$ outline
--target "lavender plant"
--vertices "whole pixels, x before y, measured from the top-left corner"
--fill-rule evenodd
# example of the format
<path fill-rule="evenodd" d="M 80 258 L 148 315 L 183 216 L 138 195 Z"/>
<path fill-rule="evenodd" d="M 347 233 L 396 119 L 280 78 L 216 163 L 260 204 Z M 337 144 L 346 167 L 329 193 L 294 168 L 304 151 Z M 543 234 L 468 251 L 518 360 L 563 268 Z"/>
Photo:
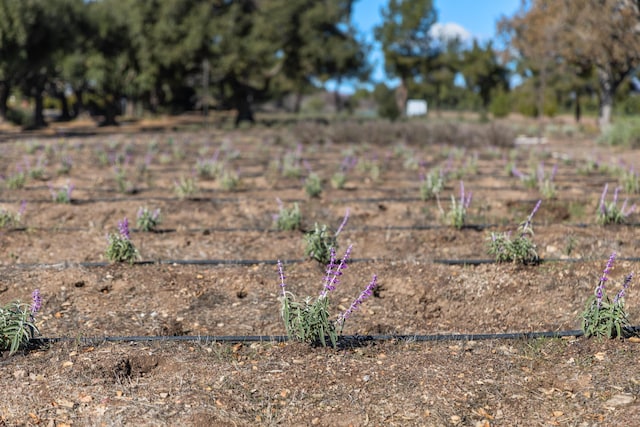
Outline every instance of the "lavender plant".
<path fill-rule="evenodd" d="M 10 355 L 15 353 L 22 347 L 27 345 L 29 341 L 39 332 L 35 323 L 35 318 L 42 305 L 42 301 L 39 289 L 35 289 L 32 294 L 32 301 L 30 305 L 19 301 L 14 301 L 0 308 L 0 350 L 4 351 L 8 349 Z"/>
<path fill-rule="evenodd" d="M 211 158 L 198 159 L 196 165 L 196 169 L 198 176 L 204 179 L 215 179 L 221 175 L 223 168 L 223 164 L 218 160 L 219 154 L 219 150 L 216 151 Z"/>
<path fill-rule="evenodd" d="M 557 163 L 552 169 L 551 173 L 547 174 L 544 169 L 544 164 L 541 162 L 538 167 L 537 174 L 537 185 L 538 189 L 542 195 L 546 199 L 550 199 L 555 197 L 557 193 L 556 187 L 553 181 L 557 172 Z"/>
<path fill-rule="evenodd" d="M 71 203 L 72 199 L 72 193 L 75 186 L 72 183 L 68 182 L 63 188 L 56 189 L 51 186 L 49 187 L 52 198 L 55 203 L 60 203 L 67 204 Z"/>
<path fill-rule="evenodd" d="M 635 194 L 640 193 L 640 177 L 638 173 L 632 168 L 628 170 L 624 170 L 621 175 L 619 179 L 621 185 L 626 193 L 631 194 Z"/>
<path fill-rule="evenodd" d="M 496 262 L 512 262 L 526 265 L 537 264 L 540 260 L 536 250 L 536 246 L 532 240 L 534 233 L 532 223 L 533 217 L 538 210 L 541 204 L 541 200 L 539 200 L 526 220 L 519 225 L 517 237 L 511 239 L 511 232 L 498 233 L 491 233 L 488 243 L 488 253 L 495 257 Z"/>
<path fill-rule="evenodd" d="M 623 223 L 629 215 L 635 211 L 636 205 L 634 204 L 627 208 L 628 200 L 627 198 L 619 208 L 618 205 L 618 198 L 620 187 L 616 187 L 612 201 L 606 204 L 606 197 L 608 190 L 608 182 L 605 186 L 600 199 L 597 215 L 597 222 L 602 225 L 615 224 Z"/>
<path fill-rule="evenodd" d="M 345 172 L 341 171 L 336 171 L 331 177 L 330 179 L 331 187 L 335 189 L 344 189 L 346 182 L 347 177 Z"/>
<path fill-rule="evenodd" d="M 281 296 L 281 313 L 289 339 L 315 344 L 327 345 L 327 339 L 334 348 L 337 346 L 338 338 L 342 333 L 345 323 L 367 298 L 371 296 L 377 284 L 377 276 L 373 275 L 372 279 L 367 286 L 345 311 L 337 316 L 335 320 L 330 320 L 329 304 L 329 293 L 335 290 L 345 269 L 352 249 L 350 244 L 341 260 L 337 262 L 335 249 L 331 249 L 330 261 L 326 268 L 322 290 L 317 298 L 308 297 L 300 302 L 287 288 L 282 262 L 278 261 L 278 266 L 280 278 Z"/>
<path fill-rule="evenodd" d="M 419 189 L 420 195 L 421 200 L 426 201 L 437 197 L 444 187 L 444 178 L 443 174 L 441 170 L 436 171 L 432 170 L 426 175 L 421 176 Z"/>
<path fill-rule="evenodd" d="M 155 231 L 157 227 L 161 222 L 161 212 L 159 208 L 152 211 L 145 207 L 140 207 L 137 212 L 136 220 L 136 224 L 137 228 L 141 231 L 148 232 Z"/>
<path fill-rule="evenodd" d="M 128 262 L 132 265 L 139 257 L 139 253 L 130 239 L 129 221 L 126 217 L 123 220 L 118 222 L 118 233 L 111 233 L 107 236 L 108 244 L 106 254 L 107 259 L 112 262 Z"/>
<path fill-rule="evenodd" d="M 629 334 L 629 323 L 624 305 L 624 297 L 633 277 L 633 273 L 628 274 L 624 279 L 621 288 L 612 300 L 607 296 L 605 283 L 609 280 L 609 274 L 612 269 L 617 254 L 613 252 L 610 257 L 601 276 L 593 294 L 587 301 L 585 310 L 582 314 L 582 329 L 586 337 L 597 336 L 595 337 L 621 338 Z"/>
<path fill-rule="evenodd" d="M 197 185 L 195 179 L 192 177 L 186 176 L 181 176 L 179 179 L 174 181 L 174 191 L 179 199 L 186 199 L 195 195 L 197 191 Z"/>
<path fill-rule="evenodd" d="M 241 181 L 239 173 L 237 171 L 233 171 L 226 168 L 225 167 L 221 174 L 220 179 L 220 184 L 222 189 L 226 191 L 233 191 L 237 189 L 240 185 Z"/>
<path fill-rule="evenodd" d="M 522 182 L 523 182 L 526 188 L 532 189 L 536 187 L 537 183 L 537 177 L 535 173 L 526 174 L 522 172 L 513 164 L 510 171 L 511 175 L 518 178 Z"/>
<path fill-rule="evenodd" d="M 294 203 L 293 208 L 286 208 L 281 200 L 278 197 L 277 202 L 279 206 L 279 210 L 278 214 L 274 215 L 273 218 L 277 229 L 283 231 L 295 230 L 300 228 L 301 224 L 301 215 L 298 203 Z"/>
<path fill-rule="evenodd" d="M 60 163 L 57 169 L 58 176 L 59 175 L 69 175 L 73 165 L 73 161 L 70 155 L 62 155 L 60 158 Z"/>
<path fill-rule="evenodd" d="M 32 169 L 29 162 L 25 157 L 25 164 L 27 165 L 28 173 L 30 178 L 36 180 L 41 180 L 45 179 L 45 167 L 47 163 L 43 155 L 39 155 L 36 165 Z"/>
<path fill-rule="evenodd" d="M 26 209 L 26 202 L 23 200 L 21 203 L 19 210 L 15 213 L 4 209 L 0 209 L 0 228 L 4 228 L 17 227 L 20 223 Z"/>
<path fill-rule="evenodd" d="M 322 190 L 322 183 L 321 179 L 317 173 L 311 172 L 307 177 L 304 182 L 304 188 L 306 193 L 309 197 L 316 198 L 320 197 Z"/>
<path fill-rule="evenodd" d="M 357 158 L 350 156 L 346 156 L 343 160 L 338 170 L 332 175 L 330 180 L 331 186 L 335 189 L 343 189 L 345 186 L 347 178 L 347 174 L 357 163 Z"/>
<path fill-rule="evenodd" d="M 114 166 L 114 176 L 118 190 L 121 194 L 132 194 L 136 191 L 135 187 L 135 183 L 129 178 L 127 171 L 125 167 L 119 166 Z"/>
<path fill-rule="evenodd" d="M 18 166 L 16 172 L 4 178 L 5 186 L 9 189 L 14 190 L 23 188 L 26 182 L 26 175 L 21 166 Z"/>
<path fill-rule="evenodd" d="M 370 159 L 364 158 L 359 159 L 357 163 L 357 170 L 362 173 L 368 173 L 369 177 L 373 182 L 377 182 L 379 180 L 381 172 L 380 166 L 376 156 Z"/>
<path fill-rule="evenodd" d="M 469 208 L 472 198 L 472 193 L 465 194 L 464 184 L 460 180 L 460 197 L 459 201 L 451 194 L 451 203 L 449 212 L 445 215 L 441 206 L 440 205 L 441 214 L 445 216 L 448 223 L 455 228 L 460 229 L 464 226 L 467 214 L 467 209 Z"/>
<path fill-rule="evenodd" d="M 577 169 L 578 174 L 585 175 L 589 175 L 596 172 L 600 167 L 599 162 L 596 158 L 592 157 L 586 159 L 584 163 L 580 165 Z"/>
<path fill-rule="evenodd" d="M 302 145 L 299 144 L 295 151 L 287 151 L 281 160 L 277 161 L 277 168 L 281 170 L 281 175 L 287 178 L 300 178 L 302 175 Z"/>
<path fill-rule="evenodd" d="M 343 220 L 339 227 L 335 233 L 330 233 L 327 226 L 323 224 L 321 227 L 318 223 L 314 223 L 314 230 L 305 234 L 304 238 L 306 243 L 305 252 L 305 256 L 309 257 L 324 265 L 329 263 L 331 255 L 331 250 L 337 250 L 338 246 L 337 237 L 343 229 L 347 222 L 349 217 L 349 209 L 347 209 Z"/>

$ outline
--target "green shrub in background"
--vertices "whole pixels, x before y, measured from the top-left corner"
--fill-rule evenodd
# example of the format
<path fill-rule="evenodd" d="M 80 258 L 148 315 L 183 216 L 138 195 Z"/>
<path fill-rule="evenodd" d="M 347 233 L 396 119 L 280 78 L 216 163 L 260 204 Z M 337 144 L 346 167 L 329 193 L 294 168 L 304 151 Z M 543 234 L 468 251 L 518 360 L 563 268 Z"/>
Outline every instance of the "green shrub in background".
<path fill-rule="evenodd" d="M 621 146 L 629 148 L 640 148 L 640 118 L 622 118 L 616 120 L 613 124 L 606 128 L 598 140 L 598 142 L 612 146 Z"/>
<path fill-rule="evenodd" d="M 489 107 L 490 112 L 494 118 L 502 118 L 507 116 L 511 111 L 511 104 L 509 95 L 504 89 L 500 88 L 494 92 Z"/>
<path fill-rule="evenodd" d="M 395 91 L 387 87 L 383 82 L 375 86 L 373 95 L 378 107 L 378 117 L 385 118 L 394 121 L 398 119 L 402 113 L 398 107 L 395 96 Z"/>
<path fill-rule="evenodd" d="M 640 115 L 640 96 L 633 95 L 631 96 L 627 96 L 622 100 L 616 103 L 616 109 L 618 113 L 625 115 L 631 116 L 636 115 Z"/>

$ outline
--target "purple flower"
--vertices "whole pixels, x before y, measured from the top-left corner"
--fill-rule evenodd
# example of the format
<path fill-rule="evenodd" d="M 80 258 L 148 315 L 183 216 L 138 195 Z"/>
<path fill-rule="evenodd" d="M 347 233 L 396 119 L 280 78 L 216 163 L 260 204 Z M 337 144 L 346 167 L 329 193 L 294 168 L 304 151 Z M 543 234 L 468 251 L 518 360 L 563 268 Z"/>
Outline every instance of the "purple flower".
<path fill-rule="evenodd" d="M 126 240 L 130 240 L 130 236 L 129 223 L 127 218 L 126 217 L 122 220 L 124 221 L 119 221 L 118 224 L 119 233 L 122 238 Z"/>
<path fill-rule="evenodd" d="M 536 204 L 534 208 L 530 214 L 527 218 L 524 223 L 521 224 L 522 230 L 521 236 L 524 236 L 527 232 L 531 232 L 530 228 L 533 217 L 537 212 L 539 209 L 541 205 L 542 200 L 540 198 Z"/>
<path fill-rule="evenodd" d="M 540 162 L 538 165 L 537 172 L 537 177 L 538 181 L 543 181 L 545 177 L 544 174 L 544 162 Z"/>
<path fill-rule="evenodd" d="M 467 209 L 469 206 L 471 202 L 472 197 L 472 193 L 470 191 L 466 198 L 465 193 L 463 181 L 460 181 L 460 205 L 463 209 Z"/>
<path fill-rule="evenodd" d="M 616 296 L 613 301 L 614 304 L 618 303 L 621 299 L 623 299 L 633 277 L 633 273 L 630 273 L 630 274 L 626 276 L 623 282 L 622 288 L 621 289 Z"/>
<path fill-rule="evenodd" d="M 74 191 L 75 185 L 73 184 L 68 182 L 66 188 L 66 192 L 67 198 L 70 202 L 71 200 L 71 196 L 73 189 Z"/>
<path fill-rule="evenodd" d="M 617 253 L 613 252 L 610 257 L 608 261 L 598 284 L 595 291 L 596 300 L 598 308 L 601 308 L 603 297 L 604 299 L 605 285 L 606 281 L 608 281 L 608 276 L 613 266 L 614 261 Z"/>
<path fill-rule="evenodd" d="M 354 311 L 356 311 L 365 300 L 373 294 L 373 290 L 377 285 L 377 275 L 374 274 L 371 281 L 358 297 L 354 300 L 349 308 L 343 313 L 339 316 L 338 321 L 341 325 L 345 323 L 343 322 L 348 319 Z"/>
<path fill-rule="evenodd" d="M 338 236 L 343 229 L 347 222 L 350 214 L 349 208 L 347 208 L 345 214 L 344 218 L 341 224 L 335 234 L 336 238 Z"/>
<path fill-rule="evenodd" d="M 606 282 L 608 279 L 608 275 L 610 272 L 613 266 L 616 257 L 616 253 L 614 250 L 611 255 L 607 262 L 605 269 L 603 270 L 603 274 L 600 280 L 602 282 Z"/>
<path fill-rule="evenodd" d="M 284 274 L 283 266 L 281 261 L 279 259 L 277 262 L 281 282 L 280 284 L 283 296 L 286 296 L 286 290 L 285 292 L 286 286 L 285 281 L 286 277 Z"/>
<path fill-rule="evenodd" d="M 522 179 L 524 179 L 524 174 L 518 170 L 516 166 L 514 164 L 511 169 L 511 174 L 516 177 Z"/>
<path fill-rule="evenodd" d="M 530 223 L 532 219 L 535 214 L 539 209 L 541 205 L 542 200 L 540 198 L 536 204 L 534 208 L 530 214 L 528 218 L 528 220 Z"/>
<path fill-rule="evenodd" d="M 42 304 L 42 300 L 39 289 L 36 288 L 32 293 L 32 302 L 30 307 L 31 315 L 34 316 L 41 308 Z"/>
<path fill-rule="evenodd" d="M 347 261 L 350 255 L 352 249 L 352 245 L 350 245 L 345 252 L 345 253 L 339 264 L 336 265 L 336 256 L 333 246 L 330 250 L 330 261 L 327 267 L 325 276 L 323 289 L 320 295 L 321 298 L 327 296 L 328 292 L 333 291 L 339 282 L 339 277 L 344 273 L 341 271 L 347 268 Z"/>
<path fill-rule="evenodd" d="M 603 215 L 606 214 L 606 210 L 605 199 L 608 189 L 608 183 L 606 183 L 602 192 L 600 200 L 599 207 L 600 210 Z"/>
<path fill-rule="evenodd" d="M 18 216 L 21 217 L 25 213 L 26 209 L 26 201 L 22 199 L 21 204 L 18 212 Z"/>

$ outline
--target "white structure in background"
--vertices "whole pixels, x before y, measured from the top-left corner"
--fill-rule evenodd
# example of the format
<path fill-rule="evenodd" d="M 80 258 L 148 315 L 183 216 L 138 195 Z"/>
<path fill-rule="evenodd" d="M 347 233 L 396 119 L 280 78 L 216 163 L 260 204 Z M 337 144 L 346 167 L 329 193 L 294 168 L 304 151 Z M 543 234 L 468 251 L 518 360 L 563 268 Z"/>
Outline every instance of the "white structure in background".
<path fill-rule="evenodd" d="M 427 115 L 427 103 L 425 100 L 411 99 L 407 101 L 406 110 L 406 117 L 422 116 Z"/>

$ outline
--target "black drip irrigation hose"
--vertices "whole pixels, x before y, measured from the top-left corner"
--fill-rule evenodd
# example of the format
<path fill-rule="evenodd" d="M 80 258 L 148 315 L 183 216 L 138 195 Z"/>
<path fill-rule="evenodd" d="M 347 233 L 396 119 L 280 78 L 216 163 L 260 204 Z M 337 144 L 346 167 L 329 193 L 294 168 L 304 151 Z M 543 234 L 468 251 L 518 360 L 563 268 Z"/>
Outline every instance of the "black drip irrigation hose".
<path fill-rule="evenodd" d="M 439 224 L 426 224 L 424 225 L 417 225 L 405 226 L 391 225 L 351 227 L 344 233 L 355 232 L 386 231 L 421 231 L 451 229 L 451 226 Z M 204 228 L 190 228 L 182 230 L 187 233 L 220 233 L 243 232 L 278 233 L 283 231 L 274 228 L 256 227 L 208 227 Z M 62 233 L 69 232 L 88 232 L 93 230 L 91 228 L 83 227 L 31 227 L 21 226 L 17 227 L 6 228 L 5 232 L 22 232 L 29 231 L 58 232 Z M 536 223 L 536 228 L 541 228 L 553 226 L 562 226 L 574 228 L 583 228 L 596 227 L 596 224 L 580 223 L 540 223 Z M 503 225 L 495 224 L 464 224 L 461 229 L 464 230 L 472 230 L 480 232 L 489 229 L 499 228 Z M 172 228 L 160 229 L 156 229 L 145 232 L 134 228 L 130 230 L 135 233 L 162 234 L 177 233 L 178 229 Z M 618 227 L 633 228 L 640 227 L 640 222 L 626 222 L 615 225 Z"/>
<path fill-rule="evenodd" d="M 305 258 L 303 259 L 275 260 L 276 259 L 243 259 L 235 260 L 215 259 L 193 260 L 146 260 L 133 262 L 132 265 L 201 265 L 218 266 L 222 265 L 237 266 L 248 266 L 264 264 L 267 265 L 276 265 L 279 261 L 285 264 L 294 264 L 307 262 L 309 260 Z M 0 265 L 4 267 L 29 268 L 57 268 L 62 269 L 74 267 L 82 267 L 86 268 L 103 267 L 114 265 L 114 263 L 108 262 L 65 262 L 55 263 L 21 263 Z M 471 266 L 489 264 L 501 264 L 493 259 L 426 259 L 424 260 L 412 260 L 425 264 L 434 264 Z M 597 261 L 603 261 L 606 259 L 592 258 L 544 258 L 532 264 L 549 263 L 575 263 Z M 353 263 L 382 262 L 402 262 L 411 260 L 376 258 L 353 258 L 348 262 Z M 621 257 L 616 259 L 621 261 L 640 262 L 640 257 Z"/>
<path fill-rule="evenodd" d="M 425 342 L 460 341 L 505 340 L 523 340 L 545 338 L 579 337 L 584 336 L 583 330 L 565 330 L 559 331 L 525 332 L 468 334 L 462 333 L 419 335 L 403 335 L 399 334 L 379 335 L 343 335 L 339 337 L 339 344 L 345 345 L 364 344 L 368 342 L 388 341 Z M 77 342 L 88 345 L 93 345 L 108 342 L 188 342 L 211 343 L 246 343 L 250 342 L 269 343 L 280 343 L 290 341 L 289 337 L 282 335 L 214 336 L 206 336 L 122 336 L 33 338 L 29 342 L 34 346 L 43 345 L 60 342 Z M 625 336 L 632 336 L 640 332 L 640 326 L 631 326 L 624 329 Z"/>

